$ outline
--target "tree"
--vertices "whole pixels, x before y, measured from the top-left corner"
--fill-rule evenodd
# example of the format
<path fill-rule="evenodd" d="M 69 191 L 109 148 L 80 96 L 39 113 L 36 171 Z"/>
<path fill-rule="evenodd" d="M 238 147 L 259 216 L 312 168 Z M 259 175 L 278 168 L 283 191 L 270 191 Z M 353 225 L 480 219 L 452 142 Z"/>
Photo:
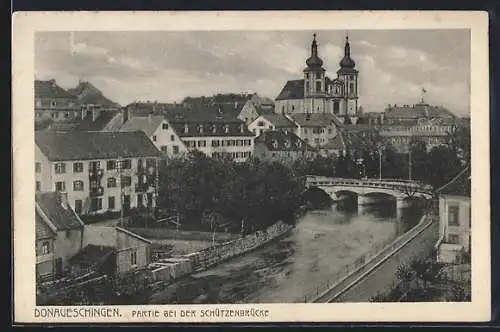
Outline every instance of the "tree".
<path fill-rule="evenodd" d="M 403 264 L 399 265 L 396 272 L 396 276 L 403 286 L 404 291 L 407 292 L 409 288 L 409 284 L 412 279 L 413 279 L 414 275 L 414 273 L 412 269 L 407 265 L 403 263 Z"/>
<path fill-rule="evenodd" d="M 448 182 L 462 170 L 462 166 L 459 157 L 455 151 L 447 146 L 437 146 L 432 149 L 428 155 L 428 170 L 425 178 L 426 182 L 433 186 L 434 188 L 438 188 Z"/>

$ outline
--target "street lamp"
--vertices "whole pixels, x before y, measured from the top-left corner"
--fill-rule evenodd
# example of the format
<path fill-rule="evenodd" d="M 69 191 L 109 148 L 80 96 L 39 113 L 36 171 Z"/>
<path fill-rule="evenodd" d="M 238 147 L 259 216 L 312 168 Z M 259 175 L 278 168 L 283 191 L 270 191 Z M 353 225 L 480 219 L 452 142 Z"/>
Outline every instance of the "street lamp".
<path fill-rule="evenodd" d="M 383 179 L 382 178 L 382 149 L 380 146 L 378 150 L 379 158 L 379 180 Z"/>

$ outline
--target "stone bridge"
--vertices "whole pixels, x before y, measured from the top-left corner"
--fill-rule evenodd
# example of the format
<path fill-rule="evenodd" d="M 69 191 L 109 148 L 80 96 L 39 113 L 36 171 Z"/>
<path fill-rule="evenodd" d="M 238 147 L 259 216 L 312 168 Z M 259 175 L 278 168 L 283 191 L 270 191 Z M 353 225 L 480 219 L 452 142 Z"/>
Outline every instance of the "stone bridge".
<path fill-rule="evenodd" d="M 408 205 L 411 199 L 415 197 L 422 197 L 428 199 L 432 198 L 432 189 L 430 186 L 414 181 L 390 179 L 356 179 L 334 178 L 315 176 L 305 176 L 305 185 L 308 189 L 314 187 L 322 190 L 330 196 L 335 201 L 343 200 L 349 197 L 355 197 L 357 200 L 358 207 L 375 203 L 382 199 L 395 199 L 397 209 L 402 208 Z"/>

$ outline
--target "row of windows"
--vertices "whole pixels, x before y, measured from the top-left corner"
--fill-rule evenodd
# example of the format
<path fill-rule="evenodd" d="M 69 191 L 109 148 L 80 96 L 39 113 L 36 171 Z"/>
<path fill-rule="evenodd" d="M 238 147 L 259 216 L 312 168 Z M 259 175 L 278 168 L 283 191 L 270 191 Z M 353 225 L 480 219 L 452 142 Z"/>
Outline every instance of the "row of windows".
<path fill-rule="evenodd" d="M 272 152 L 272 156 L 273 158 L 277 157 L 281 157 L 285 156 L 286 157 L 290 157 L 294 155 L 297 156 L 305 156 L 307 152 L 303 151 L 292 151 L 294 152 L 288 151 L 282 151 L 280 152 Z"/>
<path fill-rule="evenodd" d="M 65 111 L 67 112 L 51 112 L 51 117 L 54 118 L 61 118 L 59 117 L 70 118 L 71 116 L 75 117 L 78 117 L 79 115 L 79 111 L 71 112 Z M 36 117 L 38 118 L 42 118 L 44 113 L 45 112 L 36 112 Z"/>
<path fill-rule="evenodd" d="M 42 107 L 42 100 L 38 99 L 37 99 L 35 103 L 36 106 L 38 107 Z M 58 105 L 57 101 L 53 100 L 51 101 L 50 102 L 50 106 L 53 107 L 59 106 Z M 70 101 L 65 103 L 70 107 L 74 106 L 74 103 Z M 64 102 L 63 104 L 65 104 Z"/>
<path fill-rule="evenodd" d="M 203 125 L 201 124 L 197 126 L 196 131 L 196 132 L 200 133 L 204 133 L 206 129 L 213 133 L 217 133 L 217 127 L 216 125 L 212 125 L 207 128 Z M 230 126 L 227 124 L 223 126 L 223 130 L 225 134 L 230 132 Z M 189 133 L 190 129 L 189 125 L 185 123 L 184 128 L 184 132 L 185 134 Z M 240 132 L 244 132 L 245 127 L 244 124 L 240 124 L 239 128 Z"/>
<path fill-rule="evenodd" d="M 125 159 L 120 161 L 114 160 L 110 160 L 106 161 L 106 170 L 111 170 L 120 169 L 120 165 L 123 170 L 132 169 L 132 161 L 129 159 Z M 62 174 L 66 173 L 66 163 L 62 162 L 54 163 L 55 173 L 58 174 Z M 73 162 L 73 173 L 82 173 L 84 169 L 84 166 L 82 162 Z M 101 168 L 101 164 L 100 161 L 94 161 L 89 163 L 89 168 L 92 170 L 96 170 Z M 146 159 L 146 167 L 155 167 L 156 163 L 155 159 L 148 158 L 150 159 Z M 42 169 L 42 166 L 40 162 L 35 162 L 35 169 L 36 173 L 40 173 Z M 139 167 L 144 164 L 142 160 L 139 160 L 138 163 Z"/>
<path fill-rule="evenodd" d="M 213 140 L 212 143 L 212 147 L 216 147 L 223 146 L 221 147 L 228 146 L 228 147 L 235 146 L 251 146 L 251 140 L 249 139 L 243 139 L 241 140 Z"/>
<path fill-rule="evenodd" d="M 251 156 L 251 152 L 213 152 L 212 154 L 212 158 L 226 158 L 228 157 L 232 159 L 246 158 L 250 158 Z"/>
<path fill-rule="evenodd" d="M 73 181 L 73 191 L 84 191 L 84 182 L 80 180 L 75 180 L 77 181 Z M 130 187 L 132 182 L 132 177 L 125 175 L 121 177 L 121 183 L 123 187 Z M 117 179 L 113 177 L 107 178 L 107 188 L 117 188 Z M 66 191 L 66 183 L 63 181 L 56 181 L 55 184 L 56 191 Z M 99 181 L 90 181 L 90 189 L 99 189 Z M 39 191 L 41 190 L 41 185 L 40 181 L 36 181 L 36 190 Z"/>
<path fill-rule="evenodd" d="M 312 133 L 315 134 L 322 134 L 326 132 L 328 132 L 328 134 L 332 134 L 333 133 L 333 129 L 331 128 L 326 129 L 322 127 L 316 127 L 312 129 Z M 308 134 L 309 130 L 308 128 L 302 128 L 302 132 L 305 134 Z"/>
<path fill-rule="evenodd" d="M 90 199 L 90 212 L 97 212 L 103 209 L 103 199 L 98 197 Z M 137 194 L 137 201 L 139 206 L 144 206 L 144 197 L 147 201 L 147 206 L 151 206 L 152 202 L 152 198 L 147 195 Z M 117 205 L 116 198 L 112 196 L 107 197 L 108 203 L 108 210 L 112 210 L 116 209 Z M 75 200 L 75 211 L 77 214 L 81 214 L 83 210 L 83 200 Z M 123 195 L 123 201 L 117 204 L 122 204 L 124 209 L 130 208 L 130 195 Z"/>
<path fill-rule="evenodd" d="M 179 146 L 175 145 L 173 145 L 172 148 L 172 153 L 174 154 L 178 154 L 180 150 L 179 151 Z M 167 152 L 168 154 L 168 146 L 161 146 L 160 151 L 161 149 L 161 152 L 166 154 Z"/>

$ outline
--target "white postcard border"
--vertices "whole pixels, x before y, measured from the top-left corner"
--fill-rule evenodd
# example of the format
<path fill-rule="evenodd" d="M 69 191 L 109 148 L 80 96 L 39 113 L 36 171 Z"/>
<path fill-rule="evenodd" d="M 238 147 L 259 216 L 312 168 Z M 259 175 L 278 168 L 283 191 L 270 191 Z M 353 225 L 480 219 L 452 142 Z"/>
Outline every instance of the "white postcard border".
<path fill-rule="evenodd" d="M 329 12 L 288 11 L 272 12 L 255 12 L 18 12 L 13 17 L 13 123 L 13 161 L 14 219 L 13 224 L 14 270 L 14 321 L 20 323 L 69 323 L 196 322 L 342 322 L 464 321 L 486 321 L 490 319 L 490 218 L 489 97 L 488 44 L 488 17 L 486 12 L 401 11 L 397 12 L 386 11 L 374 12 L 369 11 Z M 121 315 L 105 318 L 85 317 L 73 318 L 36 317 L 36 309 L 44 309 L 35 305 L 34 200 L 34 141 L 33 117 L 34 113 L 34 32 L 39 31 L 67 31 L 90 30 L 94 31 L 173 30 L 304 30 L 318 30 L 421 29 L 471 29 L 471 115 L 472 151 L 472 303 L 379 303 L 282 304 L 208 305 L 175 305 L 107 306 L 112 312 L 116 307 Z M 132 317 L 132 310 L 158 310 L 160 316 L 147 318 Z M 195 310 L 197 317 L 181 317 L 182 310 Z M 174 310 L 177 317 L 165 317 L 165 310 Z M 86 307 L 59 307 L 75 312 Z M 205 310 L 212 310 L 215 316 L 207 317 L 201 313 Z M 234 317 L 235 311 L 224 310 L 235 310 L 243 314 Z"/>

